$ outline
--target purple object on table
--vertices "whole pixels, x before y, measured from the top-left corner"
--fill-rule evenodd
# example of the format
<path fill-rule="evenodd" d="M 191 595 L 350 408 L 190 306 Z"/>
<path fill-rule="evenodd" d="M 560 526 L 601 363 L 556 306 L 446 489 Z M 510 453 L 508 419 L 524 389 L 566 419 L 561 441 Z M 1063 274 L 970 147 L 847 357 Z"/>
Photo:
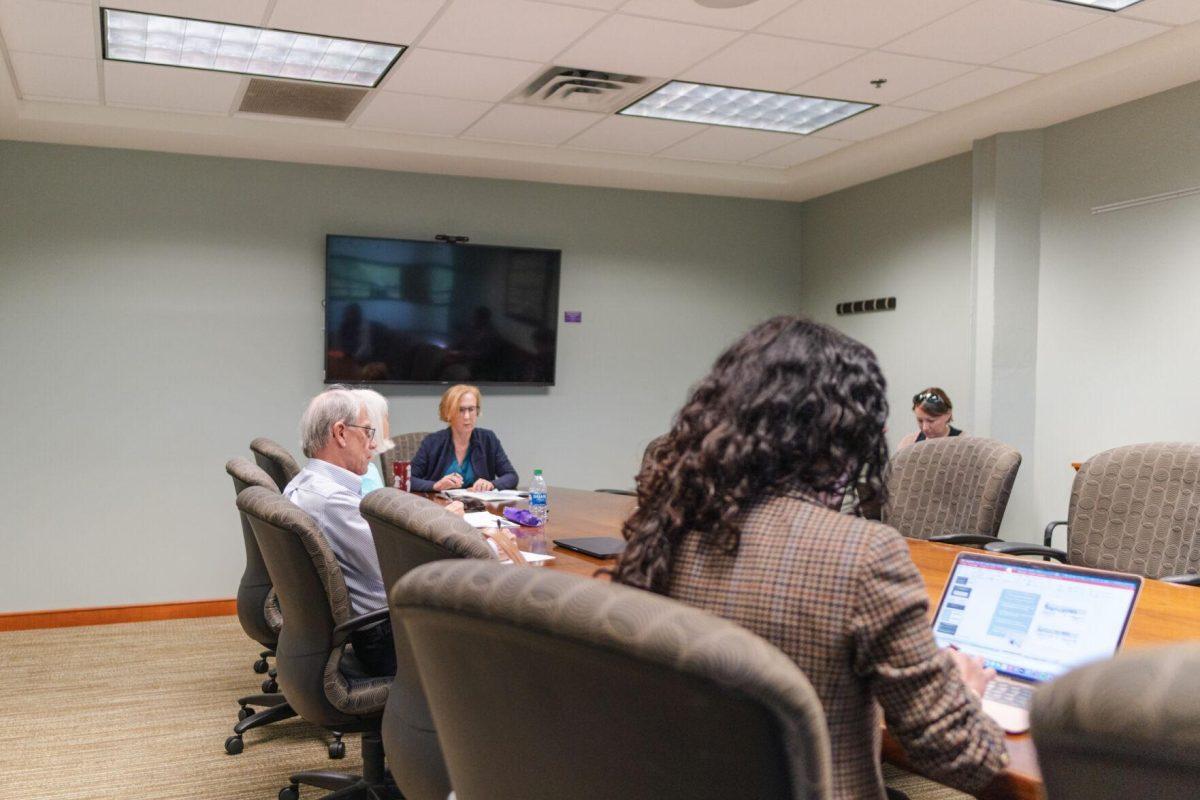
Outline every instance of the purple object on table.
<path fill-rule="evenodd" d="M 540 526 L 544 523 L 528 510 L 509 507 L 507 507 L 502 511 L 505 518 L 524 527 L 536 527 Z"/>

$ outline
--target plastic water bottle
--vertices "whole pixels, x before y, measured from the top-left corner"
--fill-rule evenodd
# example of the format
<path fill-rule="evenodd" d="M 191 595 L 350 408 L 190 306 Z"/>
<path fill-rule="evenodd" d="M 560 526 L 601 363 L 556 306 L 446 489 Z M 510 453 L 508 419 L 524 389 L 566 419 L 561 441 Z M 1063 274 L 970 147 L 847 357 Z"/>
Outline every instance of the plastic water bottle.
<path fill-rule="evenodd" d="M 548 519 L 548 501 L 547 488 L 541 469 L 535 469 L 533 478 L 529 487 L 529 507 L 532 514 L 545 523 Z"/>

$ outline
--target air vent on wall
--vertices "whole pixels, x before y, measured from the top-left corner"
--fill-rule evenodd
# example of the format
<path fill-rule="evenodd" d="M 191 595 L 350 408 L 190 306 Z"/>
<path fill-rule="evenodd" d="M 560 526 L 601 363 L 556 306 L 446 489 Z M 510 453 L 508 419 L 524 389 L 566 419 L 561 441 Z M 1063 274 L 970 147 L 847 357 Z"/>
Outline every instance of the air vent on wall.
<path fill-rule="evenodd" d="M 612 112 L 627 105 L 649 88 L 649 80 L 643 77 L 565 67 L 552 67 L 508 98 L 510 102 L 550 107 L 599 112 Z"/>
<path fill-rule="evenodd" d="M 238 110 L 242 112 L 334 121 L 345 121 L 367 94 L 368 89 L 277 80 L 251 78 Z"/>

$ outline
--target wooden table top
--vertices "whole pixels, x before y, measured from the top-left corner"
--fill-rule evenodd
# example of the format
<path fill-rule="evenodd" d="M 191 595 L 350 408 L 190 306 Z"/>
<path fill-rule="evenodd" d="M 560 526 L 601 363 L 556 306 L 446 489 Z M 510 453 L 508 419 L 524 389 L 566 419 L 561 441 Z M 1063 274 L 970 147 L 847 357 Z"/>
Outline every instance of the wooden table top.
<path fill-rule="evenodd" d="M 633 497 L 577 490 L 551 488 L 549 492 L 550 517 L 545 528 L 515 528 L 522 550 L 553 554 L 556 560 L 545 562 L 544 567 L 587 577 L 597 577 L 597 571 L 612 566 L 614 562 L 589 557 L 553 545 L 552 539 L 587 536 L 621 536 L 621 524 L 636 505 Z M 1123 646 L 1133 648 L 1200 638 L 1200 589 L 1146 580 L 1136 605 Z M 1027 735 L 1008 736 L 1011 765 L 986 797 L 1031 799 L 1045 797 L 1031 737 Z M 964 548 L 909 539 L 910 553 L 925 582 L 930 601 L 930 615 L 935 610 L 956 556 Z M 903 750 L 889 737 L 885 737 L 884 758 L 890 762 L 906 766 Z"/>

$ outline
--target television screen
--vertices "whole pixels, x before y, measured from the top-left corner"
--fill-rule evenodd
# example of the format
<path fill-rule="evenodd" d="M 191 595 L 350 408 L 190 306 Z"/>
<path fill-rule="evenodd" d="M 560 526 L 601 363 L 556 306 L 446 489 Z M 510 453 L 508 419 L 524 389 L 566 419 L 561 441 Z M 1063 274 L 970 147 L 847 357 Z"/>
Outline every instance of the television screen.
<path fill-rule="evenodd" d="M 328 235 L 327 244 L 325 323 L 325 382 L 518 384 L 543 386 L 554 385 L 560 263 L 561 251 L 554 250 Z"/>

